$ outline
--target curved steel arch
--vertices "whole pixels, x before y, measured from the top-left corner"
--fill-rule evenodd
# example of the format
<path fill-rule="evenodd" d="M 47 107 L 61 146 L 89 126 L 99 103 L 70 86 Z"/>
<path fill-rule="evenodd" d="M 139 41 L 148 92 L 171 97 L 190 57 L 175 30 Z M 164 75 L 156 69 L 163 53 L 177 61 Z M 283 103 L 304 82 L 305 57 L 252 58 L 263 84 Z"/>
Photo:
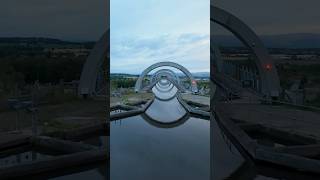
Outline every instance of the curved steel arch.
<path fill-rule="evenodd" d="M 172 84 L 170 84 L 166 90 L 162 90 L 160 86 L 159 88 L 159 84 L 157 84 L 153 87 L 155 88 L 160 92 L 168 92 L 172 90 L 172 88 L 173 90 L 175 86 Z"/>
<path fill-rule="evenodd" d="M 83 67 L 80 79 L 80 81 L 78 89 L 78 94 L 81 95 L 88 95 L 90 96 L 95 94 L 96 92 L 96 82 L 99 70 L 102 65 L 105 58 L 108 58 L 108 52 L 110 36 L 110 30 L 108 29 L 103 35 L 97 43 L 96 43 L 94 47 L 91 51 Z"/>
<path fill-rule="evenodd" d="M 192 86 L 192 91 L 194 92 L 198 92 L 198 90 L 196 82 L 191 73 L 184 67 L 176 63 L 172 62 L 158 62 L 160 63 L 156 63 L 150 66 L 143 71 L 136 82 L 135 87 L 135 91 L 137 92 L 141 90 L 142 86 L 142 82 L 144 78 L 148 73 L 157 68 L 165 66 L 173 67 L 180 70 L 181 71 L 190 79 Z"/>
<path fill-rule="evenodd" d="M 179 78 L 172 70 L 168 69 L 162 69 L 160 70 L 156 72 L 155 72 L 151 78 L 151 82 L 155 81 L 158 77 L 159 79 L 159 76 L 165 75 L 166 76 L 168 75 L 174 77 L 176 79 L 177 83 L 180 83 L 180 79 Z"/>
<path fill-rule="evenodd" d="M 214 6 L 211 6 L 210 10 L 211 12 L 211 16 L 210 21 L 218 24 L 222 26 L 231 32 L 244 43 L 247 47 L 251 49 L 254 54 L 257 58 L 255 58 L 255 62 L 258 68 L 261 78 L 262 84 L 261 82 L 261 87 L 262 93 L 272 97 L 278 97 L 280 93 L 280 83 L 279 79 L 272 57 L 268 53 L 267 49 L 266 49 L 261 41 L 254 31 L 243 22 L 235 16 L 224 10 Z"/>
<path fill-rule="evenodd" d="M 176 87 L 180 92 L 185 92 L 185 88 L 171 78 L 167 77 L 167 80 L 171 82 L 170 83 Z M 155 86 L 156 86 L 159 81 L 161 81 L 161 79 L 157 79 L 157 80 L 151 83 L 147 86 L 146 86 L 142 89 L 139 91 L 143 90 L 146 91 L 151 89 Z"/>

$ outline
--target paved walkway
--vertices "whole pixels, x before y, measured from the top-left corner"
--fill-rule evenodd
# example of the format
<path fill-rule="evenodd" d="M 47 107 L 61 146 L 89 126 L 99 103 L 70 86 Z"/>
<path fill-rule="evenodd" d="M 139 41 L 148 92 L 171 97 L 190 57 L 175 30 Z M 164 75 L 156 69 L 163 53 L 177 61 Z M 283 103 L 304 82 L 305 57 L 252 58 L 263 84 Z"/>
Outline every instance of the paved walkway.
<path fill-rule="evenodd" d="M 280 105 L 277 106 L 273 105 L 268 105 L 245 103 L 219 103 L 216 110 L 222 113 L 228 114 L 231 118 L 237 120 L 254 124 L 258 124 L 262 125 L 266 127 L 274 128 L 283 131 L 285 131 L 308 137 L 315 138 L 320 140 L 320 113 L 316 112 L 309 111 L 296 109 L 286 106 Z"/>
<path fill-rule="evenodd" d="M 195 95 L 191 94 L 182 94 L 182 98 L 188 101 L 190 101 L 205 105 L 210 106 L 210 97 L 204 96 Z"/>

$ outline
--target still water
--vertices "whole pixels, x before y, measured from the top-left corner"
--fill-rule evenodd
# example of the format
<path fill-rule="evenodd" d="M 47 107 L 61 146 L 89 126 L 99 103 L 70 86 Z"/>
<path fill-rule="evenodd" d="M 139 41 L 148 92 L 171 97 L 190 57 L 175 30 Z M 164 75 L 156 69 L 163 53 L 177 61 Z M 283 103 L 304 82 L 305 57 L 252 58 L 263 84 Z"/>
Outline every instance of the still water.
<path fill-rule="evenodd" d="M 43 151 L 39 151 L 32 149 L 26 149 L 21 152 L 18 152 L 15 154 L 5 156 L 1 156 L 0 154 L 0 168 L 6 168 L 15 166 L 20 164 L 29 163 L 40 160 L 46 159 L 46 158 L 54 156 L 54 154 L 47 153 Z"/>
<path fill-rule="evenodd" d="M 59 177 L 53 178 L 49 178 L 52 180 L 89 180 L 87 179 L 96 180 L 109 180 L 108 167 L 106 163 L 105 165 L 101 165 L 97 167 L 90 169 L 88 168 L 75 173 L 66 172 L 66 175 L 63 175 Z"/>
<path fill-rule="evenodd" d="M 176 121 L 180 119 L 185 116 L 187 112 L 184 108 L 180 103 L 177 98 L 174 98 L 168 101 L 162 101 L 158 99 L 154 99 L 154 100 L 148 109 L 146 110 L 145 114 L 155 120 L 161 122 L 168 123 Z"/>
<path fill-rule="evenodd" d="M 75 180 L 73 179 L 80 180 L 85 180 L 89 179 L 96 180 L 109 180 L 109 162 L 105 161 L 105 163 L 101 163 L 85 166 L 80 167 L 72 172 L 72 171 L 59 172 L 55 173 L 51 173 L 51 177 L 50 180 Z M 82 142 L 93 145 L 99 148 L 100 149 L 104 149 L 108 147 L 109 141 L 109 136 L 104 135 L 100 135 L 102 136 L 89 137 L 83 141 Z"/>
<path fill-rule="evenodd" d="M 210 121 L 191 117 L 187 119 L 182 119 L 180 123 L 172 125 L 157 124 L 148 120 L 143 116 L 135 116 L 111 123 L 111 163 L 110 176 L 112 180 L 133 179 L 151 179 L 155 180 L 166 179 L 183 179 L 187 180 L 191 179 L 204 180 L 209 179 L 210 169 L 210 140 L 209 136 L 210 128 Z M 320 180 L 318 175 L 303 173 L 270 164 L 265 164 L 261 163 L 257 164 L 247 157 L 244 157 L 226 136 L 220 128 L 215 120 L 211 120 L 213 150 L 211 149 L 213 175 L 212 179 L 217 180 L 299 180 L 303 179 L 308 180 Z M 109 165 L 107 162 L 98 166 L 88 167 L 73 173 L 68 172 L 58 178 L 51 178 L 55 180 L 88 179 L 96 179 L 100 180 L 109 179 Z M 101 136 L 99 139 L 90 139 L 85 142 L 103 147 L 104 142 L 108 142 L 108 137 Z"/>
<path fill-rule="evenodd" d="M 39 174 L 32 176 L 25 177 L 28 179 L 35 179 L 35 180 L 39 179 L 44 180 L 42 179 L 63 180 L 72 180 L 76 179 L 81 180 L 91 179 L 100 180 L 105 180 L 109 179 L 109 162 L 93 164 L 90 165 L 75 167 L 69 169 L 61 170 L 54 172 Z M 48 158 L 52 158 L 56 156 L 60 156 L 64 154 L 62 154 L 48 150 L 26 146 L 27 147 L 21 147 L 16 149 L 14 154 L 5 155 L 4 156 L 5 152 L 0 153 L 0 172 L 2 168 L 10 168 L 16 166 L 23 165 L 34 162 L 43 160 L 47 160 Z M 90 144 L 96 145 L 102 149 L 108 141 L 108 137 L 102 136 L 103 137 L 98 137 L 94 139 L 90 139 Z"/>
<path fill-rule="evenodd" d="M 135 180 L 147 179 L 160 180 L 180 179 L 187 180 L 208 180 L 210 173 L 210 121 L 192 117 L 182 121 L 184 122 L 176 126 L 156 126 L 151 123 L 146 121 L 141 115 L 123 119 L 118 123 L 113 122 L 111 125 L 110 153 L 111 159 L 110 175 L 112 180 L 122 180 L 126 179 Z"/>

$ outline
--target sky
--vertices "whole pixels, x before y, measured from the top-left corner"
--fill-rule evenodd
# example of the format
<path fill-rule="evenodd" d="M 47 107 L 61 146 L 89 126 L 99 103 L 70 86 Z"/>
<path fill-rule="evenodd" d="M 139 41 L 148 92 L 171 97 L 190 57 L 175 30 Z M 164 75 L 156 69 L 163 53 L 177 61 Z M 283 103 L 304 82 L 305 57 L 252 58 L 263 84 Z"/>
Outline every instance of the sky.
<path fill-rule="evenodd" d="M 132 66 L 136 67 L 136 73 L 156 61 L 163 60 L 182 62 L 192 71 L 207 71 L 209 35 L 209 0 L 111 0 L 111 41 L 112 71 L 117 72 L 121 69 L 128 72 L 134 72 Z M 108 0 L 0 0 L 0 37 L 48 37 L 74 41 L 95 41 L 99 39 L 107 28 L 109 20 L 108 16 L 109 12 Z M 302 33 L 320 33 L 320 0 L 211 0 L 213 4 L 230 12 L 238 17 L 252 28 L 258 35 L 275 34 Z M 214 34 L 231 34 L 217 26 L 214 30 Z"/>
<path fill-rule="evenodd" d="M 320 10 L 319 12 L 320 4 L 320 0 L 211 0 L 211 3 L 218 7 L 222 8 L 226 10 L 235 15 L 242 20 L 254 30 L 257 34 L 262 35 L 284 34 L 297 33 L 320 33 Z M 216 34 L 227 34 L 227 32 L 217 25 L 214 32 Z"/>
<path fill-rule="evenodd" d="M 97 40 L 107 28 L 108 23 L 108 19 L 107 15 L 109 11 L 108 0 L 0 0 L 0 37 L 25 36 L 33 36 L 52 37 L 70 40 Z M 212 3 L 234 14 L 241 19 L 259 34 L 315 33 L 320 33 L 320 13 L 319 9 L 320 5 L 320 0 L 211 0 Z M 191 18 L 191 13 L 197 11 L 194 9 L 208 3 L 207 0 L 171 0 L 172 7 L 168 4 L 170 0 L 117 0 L 111 0 L 116 9 L 113 11 L 115 15 L 124 14 L 137 16 L 145 14 L 152 15 L 152 18 L 145 17 L 146 21 L 154 19 L 159 23 L 164 16 L 168 19 L 173 18 L 171 22 L 175 20 L 180 19 L 173 13 L 185 12 L 192 23 L 202 24 L 194 20 L 208 12 L 199 12 Z M 127 26 L 131 26 L 133 34 L 146 23 L 139 23 L 139 27 L 134 27 L 137 23 L 134 21 L 125 20 L 125 21 L 115 23 L 119 29 L 123 29 Z M 216 28 L 215 34 L 227 33 L 222 28 Z M 158 11 L 154 11 L 155 7 L 148 9 L 155 4 L 158 6 Z M 165 27 L 159 29 L 159 33 L 166 29 Z M 192 27 L 193 30 L 202 28 L 201 27 Z M 186 22 L 188 18 L 180 18 Z M 182 8 L 188 8 L 183 12 Z M 161 12 L 162 8 L 167 9 Z M 137 12 L 137 7 L 140 12 Z"/>
<path fill-rule="evenodd" d="M 95 41 L 99 39 L 107 28 L 108 20 L 107 14 L 109 10 L 107 0 L 0 0 L 0 37 L 47 37 L 56 38 L 64 40 L 89 41 Z"/>
<path fill-rule="evenodd" d="M 210 24 L 209 17 L 210 15 L 209 0 L 141 0 L 137 1 L 129 0 L 111 0 L 110 6 L 111 10 L 110 15 L 111 53 L 110 68 L 112 73 L 122 73 L 139 74 L 147 67 L 157 62 L 164 61 L 170 61 L 175 62 L 184 66 L 191 72 L 210 72 L 209 62 L 210 54 Z"/>

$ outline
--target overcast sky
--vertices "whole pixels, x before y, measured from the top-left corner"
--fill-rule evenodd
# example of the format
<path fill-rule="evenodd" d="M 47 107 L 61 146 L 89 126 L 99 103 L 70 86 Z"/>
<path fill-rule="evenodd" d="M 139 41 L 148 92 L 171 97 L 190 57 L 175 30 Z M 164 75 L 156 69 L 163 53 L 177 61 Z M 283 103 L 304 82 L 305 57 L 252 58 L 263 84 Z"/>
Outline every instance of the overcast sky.
<path fill-rule="evenodd" d="M 171 61 L 176 62 L 184 66 L 192 72 L 209 72 L 210 24 L 209 16 L 210 16 L 209 0 L 141 0 L 137 1 L 129 0 L 111 0 L 111 17 L 110 21 L 111 33 L 111 72 L 116 73 L 141 73 L 144 69 L 153 64 L 160 61 Z"/>
<path fill-rule="evenodd" d="M 97 40 L 107 28 L 108 21 L 107 14 L 108 11 L 107 0 L 0 0 L 0 37 L 25 36 L 32 36 L 51 37 L 69 40 Z"/>
<path fill-rule="evenodd" d="M 50 36 L 64 39 L 89 40 L 96 40 L 101 36 L 107 25 L 107 13 L 108 11 L 107 0 L 0 0 L 0 36 Z M 319 9 L 320 5 L 320 0 L 211 0 L 213 4 L 225 9 L 239 17 L 259 34 L 276 34 L 299 33 L 320 33 L 320 13 Z M 168 4 L 168 0 L 127 0 L 127 3 L 123 0 L 118 0 L 120 1 L 116 4 L 122 6 L 113 12 L 131 15 L 139 13 L 133 11 L 135 6 L 141 9 L 148 8 L 156 3 L 161 4 L 158 11 L 151 17 L 157 21 L 164 17 L 160 10 Z M 171 8 L 169 7 L 167 11 L 163 9 L 163 12 L 167 12 L 167 19 L 171 17 L 174 12 L 180 12 L 179 9 L 186 8 L 186 6 L 191 6 L 197 3 L 189 0 L 185 1 L 184 5 L 180 5 L 181 0 L 171 0 Z M 119 28 L 125 24 L 132 27 L 132 31 L 139 29 L 139 27 L 133 28 L 133 22 L 125 21 L 119 22 L 117 24 Z M 186 13 L 197 13 L 191 21 L 196 24 L 193 20 L 204 14 L 200 12 L 191 11 Z M 132 5 L 132 9 L 126 5 L 120 5 L 123 3 Z M 217 28 L 216 33 L 220 33 L 222 28 Z M 180 18 L 185 22 L 191 15 L 186 18 Z M 159 32 L 165 29 L 160 28 Z M 142 22 L 139 26 L 143 26 Z M 194 29 L 198 27 L 190 27 Z M 146 17 L 145 19 L 151 19 Z M 179 7 L 174 6 L 179 5 Z"/>
<path fill-rule="evenodd" d="M 230 12 L 238 17 L 251 27 L 258 34 L 277 34 L 300 33 L 320 33 L 320 0 L 211 0 L 211 3 Z M 217 28 L 215 32 L 217 34 L 222 34 L 221 28 Z"/>
<path fill-rule="evenodd" d="M 167 60 L 181 62 L 192 71 L 209 71 L 209 0 L 111 0 L 111 72 L 123 71 L 132 72 L 139 72 L 154 62 Z M 108 22 L 107 16 L 109 9 L 107 0 L 0 0 L 0 37 L 15 37 L 19 36 L 29 37 L 33 36 L 58 38 L 63 40 L 94 41 L 98 39 L 107 28 Z M 258 34 L 316 33 L 320 33 L 320 0 L 213 0 L 213 4 L 230 12 L 240 18 Z M 225 34 L 222 28 L 215 27 L 215 34 Z"/>

